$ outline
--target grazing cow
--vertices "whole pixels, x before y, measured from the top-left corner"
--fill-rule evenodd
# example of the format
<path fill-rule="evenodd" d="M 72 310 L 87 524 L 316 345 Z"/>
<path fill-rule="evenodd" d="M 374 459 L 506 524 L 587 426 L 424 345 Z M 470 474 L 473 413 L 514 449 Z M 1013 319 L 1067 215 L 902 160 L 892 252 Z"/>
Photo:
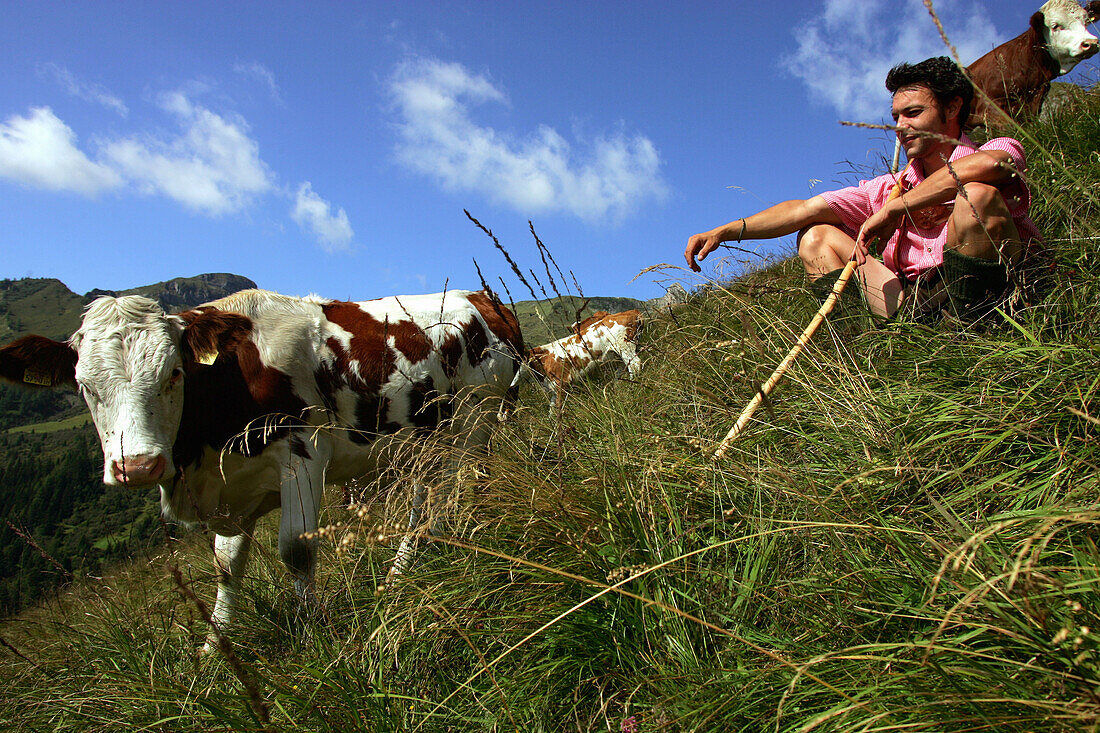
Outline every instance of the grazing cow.
<path fill-rule="evenodd" d="M 79 329 L 66 343 L 30 335 L 0 349 L 0 376 L 12 382 L 48 387 L 75 386 L 87 402 L 103 447 L 105 484 L 142 488 L 159 486 L 163 514 L 185 523 L 203 522 L 216 533 L 214 547 L 219 583 L 207 651 L 231 622 L 256 520 L 280 506 L 279 551 L 304 602 L 311 598 L 322 486 L 367 477 L 375 480 L 398 453 L 414 451 L 428 433 L 436 433 L 456 452 L 484 447 L 501 400 L 510 399 L 523 348 L 518 322 L 490 293 L 464 291 L 353 302 L 291 297 L 250 289 L 176 315 L 167 315 L 155 302 L 139 296 L 101 297 L 88 306 Z M 411 555 L 411 533 L 401 544 L 392 572 L 402 572 Z M 417 486 L 409 529 L 417 527 L 426 489 Z M 457 468 L 456 454 L 435 464 Z"/>
<path fill-rule="evenodd" d="M 974 106 L 965 129 L 981 125 L 1000 124 L 1038 114 L 1054 78 L 1072 70 L 1077 63 L 1094 55 L 1100 50 L 1100 41 L 1085 27 L 1100 18 L 1100 0 L 1092 0 L 1085 9 L 1074 0 L 1049 0 L 1030 18 L 1030 27 L 1021 35 L 999 46 L 972 63 L 966 71 L 980 93 L 975 95 Z"/>
<path fill-rule="evenodd" d="M 548 395 L 552 410 L 559 395 L 572 382 L 584 376 L 612 355 L 617 355 L 624 363 L 632 379 L 637 373 L 641 365 L 637 355 L 637 342 L 642 320 L 638 310 L 631 310 L 613 314 L 601 311 L 573 325 L 574 334 L 544 345 L 533 347 L 528 353 L 524 371 L 531 371 Z M 516 382 L 521 378 L 517 373 Z"/>

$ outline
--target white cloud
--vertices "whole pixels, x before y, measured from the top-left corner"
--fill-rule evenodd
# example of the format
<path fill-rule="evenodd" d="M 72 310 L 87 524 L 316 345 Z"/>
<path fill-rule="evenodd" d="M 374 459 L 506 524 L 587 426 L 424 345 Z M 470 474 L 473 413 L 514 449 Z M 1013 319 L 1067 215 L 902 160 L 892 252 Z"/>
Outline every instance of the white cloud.
<path fill-rule="evenodd" d="M 82 100 L 101 105 L 115 112 L 125 118 L 129 112 L 127 105 L 118 97 L 101 85 L 84 82 L 78 79 L 66 68 L 54 63 L 47 63 L 39 67 L 39 72 L 50 75 L 71 95 Z"/>
<path fill-rule="evenodd" d="M 808 87 L 812 98 L 833 108 L 846 119 L 873 121 L 886 117 L 889 111 L 889 96 L 884 87 L 885 76 L 891 67 L 902 62 L 915 62 L 933 56 L 950 54 L 922 0 L 825 0 L 824 11 L 816 18 L 799 26 L 795 32 L 796 50 L 781 59 L 781 66 Z M 942 0 L 935 4 L 936 11 L 963 63 L 970 63 L 996 45 L 1000 41 L 986 8 L 972 0 Z"/>
<path fill-rule="evenodd" d="M 0 176 L 28 186 L 57 191 L 71 191 L 90 196 L 121 185 L 121 178 L 110 167 L 91 161 L 76 145 L 76 134 L 47 107 L 32 108 L 28 117 L 13 116 L 0 125 Z"/>
<path fill-rule="evenodd" d="M 54 191 L 71 191 L 91 197 L 105 190 L 131 191 L 169 198 L 198 213 L 214 217 L 248 210 L 260 197 L 271 193 L 296 198 L 290 215 L 302 227 L 312 233 L 322 248 L 330 252 L 349 248 L 354 233 L 344 209 L 337 209 L 313 192 L 310 182 L 303 183 L 295 194 L 275 185 L 275 178 L 259 155 L 259 146 L 244 119 L 218 114 L 192 100 L 204 87 L 192 84 L 187 92 L 179 91 L 160 96 L 159 106 L 177 125 L 175 132 L 137 133 L 124 137 L 97 140 L 92 158 L 78 147 L 76 134 L 47 107 L 32 108 L 26 116 L 14 115 L 0 123 L 0 177 L 29 187 Z"/>
<path fill-rule="evenodd" d="M 237 62 L 234 67 L 234 72 L 240 75 L 254 78 L 266 87 L 272 99 L 279 104 L 283 106 L 284 102 L 279 87 L 276 81 L 274 73 L 262 64 L 256 61 L 250 62 Z"/>
<path fill-rule="evenodd" d="M 307 181 L 302 183 L 298 189 L 295 204 L 291 212 L 291 218 L 304 229 L 308 229 L 326 251 L 331 252 L 348 249 L 354 234 L 346 213 L 341 207 L 334 216 L 331 209 L 331 205 L 312 190 L 311 184 Z"/>
<path fill-rule="evenodd" d="M 508 104 L 505 94 L 483 76 L 471 74 L 463 65 L 419 58 L 400 65 L 391 79 L 390 90 L 400 119 L 398 126 L 401 139 L 397 149 L 398 159 L 413 170 L 432 177 L 449 190 L 477 192 L 526 214 L 559 210 L 592 221 L 607 218 L 617 220 L 639 207 L 645 200 L 663 198 L 667 188 L 659 173 L 660 159 L 653 142 L 641 135 L 629 136 L 622 132 L 579 142 L 580 153 L 553 128 L 541 126 L 524 140 L 476 123 L 470 116 L 470 106 L 488 103 Z"/>
<path fill-rule="evenodd" d="M 161 107 L 177 117 L 183 130 L 179 135 L 165 139 L 134 137 L 108 142 L 103 147 L 103 155 L 119 172 L 145 193 L 165 195 L 194 210 L 214 216 L 241 211 L 250 205 L 255 197 L 269 191 L 273 186 L 270 173 L 259 156 L 258 145 L 250 136 L 247 124 L 242 120 L 229 120 L 193 102 L 180 91 L 162 96 Z"/>

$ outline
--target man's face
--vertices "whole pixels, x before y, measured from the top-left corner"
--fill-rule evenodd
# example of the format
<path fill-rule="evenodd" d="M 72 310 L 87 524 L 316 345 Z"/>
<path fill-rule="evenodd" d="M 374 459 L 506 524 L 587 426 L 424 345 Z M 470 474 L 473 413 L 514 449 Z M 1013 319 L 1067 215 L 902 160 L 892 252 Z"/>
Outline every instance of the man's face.
<path fill-rule="evenodd" d="M 956 97 L 945 110 L 928 88 L 921 86 L 902 87 L 893 95 L 892 116 L 898 128 L 896 133 L 909 160 L 923 159 L 954 146 L 934 137 L 917 134 L 923 132 L 953 138 L 958 137 L 959 129 L 956 121 L 962 101 Z"/>

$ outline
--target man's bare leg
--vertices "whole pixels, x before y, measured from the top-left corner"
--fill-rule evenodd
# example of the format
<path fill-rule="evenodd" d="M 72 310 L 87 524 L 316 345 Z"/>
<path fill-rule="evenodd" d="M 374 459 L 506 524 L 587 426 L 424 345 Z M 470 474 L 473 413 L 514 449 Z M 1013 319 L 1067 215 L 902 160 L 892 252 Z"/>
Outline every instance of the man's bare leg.
<path fill-rule="evenodd" d="M 981 319 L 1001 303 L 1012 282 L 1011 271 L 1022 260 L 1024 248 L 1005 201 L 997 189 L 986 184 L 972 183 L 966 185 L 955 201 L 944 247 L 943 280 L 954 315 L 968 321 Z"/>
<path fill-rule="evenodd" d="M 855 248 L 855 241 L 838 227 L 827 224 L 818 224 L 806 228 L 799 233 L 798 252 L 807 274 L 813 281 L 823 275 L 844 267 L 850 259 Z M 855 272 L 871 312 L 883 317 L 890 317 L 897 311 L 904 293 L 904 283 L 880 261 L 869 257 Z"/>
<path fill-rule="evenodd" d="M 951 249 L 968 256 L 987 260 L 1000 261 L 1010 266 L 1018 264 L 1023 256 L 1023 247 L 1019 233 L 1006 204 L 998 189 L 983 183 L 971 183 L 964 186 L 964 193 L 956 197 L 953 212 L 949 222 L 945 249 Z"/>

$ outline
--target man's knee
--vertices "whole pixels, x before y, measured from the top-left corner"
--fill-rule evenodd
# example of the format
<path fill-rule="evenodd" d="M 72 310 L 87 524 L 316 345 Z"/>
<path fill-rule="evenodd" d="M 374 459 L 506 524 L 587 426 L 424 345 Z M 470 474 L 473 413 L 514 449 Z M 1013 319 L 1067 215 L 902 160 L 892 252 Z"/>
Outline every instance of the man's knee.
<path fill-rule="evenodd" d="M 1011 213 L 1000 191 L 994 186 L 983 183 L 972 182 L 964 185 L 962 191 L 956 198 L 953 213 L 956 229 L 981 229 L 988 230 L 993 227 L 1000 228 L 1011 221 Z"/>
<path fill-rule="evenodd" d="M 805 270 L 812 278 L 844 266 L 854 246 L 853 240 L 838 227 L 827 224 L 813 224 L 801 230 L 798 234 L 798 253 Z"/>
<path fill-rule="evenodd" d="M 828 242 L 836 228 L 830 225 L 824 224 L 812 224 L 798 231 L 797 238 L 797 243 L 800 252 L 805 248 L 808 250 L 816 250 L 828 246 Z"/>
<path fill-rule="evenodd" d="M 963 192 L 956 198 L 946 249 L 953 249 L 970 256 L 984 259 L 1017 261 L 1019 254 L 1019 235 L 1007 204 L 999 190 L 993 186 L 981 183 L 968 183 L 963 188 Z"/>
<path fill-rule="evenodd" d="M 830 258 L 836 248 L 834 244 L 838 235 L 845 236 L 842 232 L 832 225 L 822 224 L 812 224 L 798 231 L 797 240 L 798 253 L 803 262 L 813 262 L 820 261 L 823 257 Z"/>

